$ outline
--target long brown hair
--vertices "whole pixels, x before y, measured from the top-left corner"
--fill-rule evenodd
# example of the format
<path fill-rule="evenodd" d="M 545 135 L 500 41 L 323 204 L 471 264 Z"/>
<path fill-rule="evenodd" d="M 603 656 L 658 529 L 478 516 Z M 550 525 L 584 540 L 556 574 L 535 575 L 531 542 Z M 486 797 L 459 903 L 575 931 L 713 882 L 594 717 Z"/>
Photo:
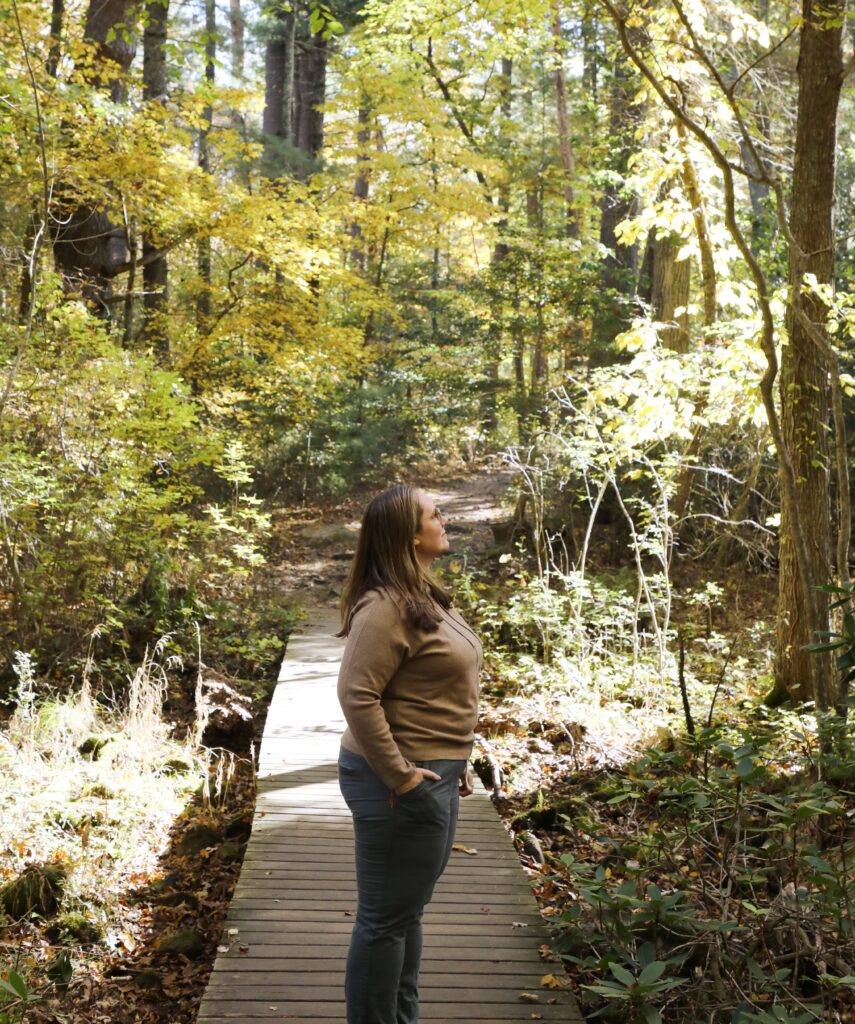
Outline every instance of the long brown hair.
<path fill-rule="evenodd" d="M 367 590 L 385 588 L 402 599 L 409 621 L 418 628 L 430 632 L 438 628 L 440 617 L 436 605 L 446 608 L 451 604 L 450 595 L 430 571 L 424 568 L 418 560 L 414 540 L 421 527 L 422 510 L 416 489 L 404 484 L 387 489 L 373 498 L 364 512 L 356 551 L 341 598 L 341 636 L 347 636 L 354 607 Z"/>

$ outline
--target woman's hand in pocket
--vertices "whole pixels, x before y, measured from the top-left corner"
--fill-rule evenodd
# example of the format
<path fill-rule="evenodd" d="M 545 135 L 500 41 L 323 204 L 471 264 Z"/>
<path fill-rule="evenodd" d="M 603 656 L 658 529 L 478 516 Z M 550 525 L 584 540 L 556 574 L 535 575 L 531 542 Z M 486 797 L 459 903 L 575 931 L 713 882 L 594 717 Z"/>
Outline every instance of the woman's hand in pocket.
<path fill-rule="evenodd" d="M 415 767 L 413 777 L 395 790 L 398 795 L 402 795 L 413 789 L 425 779 L 431 779 L 437 781 L 441 781 L 441 776 L 428 769 Z"/>

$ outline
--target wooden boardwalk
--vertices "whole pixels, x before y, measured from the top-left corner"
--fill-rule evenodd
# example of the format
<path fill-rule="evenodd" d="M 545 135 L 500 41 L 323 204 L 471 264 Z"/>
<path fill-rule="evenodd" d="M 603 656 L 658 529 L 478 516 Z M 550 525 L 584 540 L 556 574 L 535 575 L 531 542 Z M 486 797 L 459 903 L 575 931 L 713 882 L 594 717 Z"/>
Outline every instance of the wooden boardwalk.
<path fill-rule="evenodd" d="M 253 830 L 225 928 L 219 953 L 198 1015 L 199 1024 L 223 1024 L 227 1021 L 281 1021 L 290 1024 L 345 1023 L 342 974 L 356 905 L 351 818 L 337 787 L 337 751 L 344 723 L 334 690 L 342 644 L 330 635 L 338 626 L 332 611 L 317 611 L 299 637 L 292 638 L 268 715 L 260 756 L 257 806 Z M 583 1021 L 569 992 L 541 988 L 540 977 L 558 968 L 539 958 L 538 946 L 548 938 L 517 854 L 481 784 L 474 795 L 462 801 L 456 842 L 478 853 L 455 851 L 424 918 L 425 941 L 421 977 L 421 1020 L 428 1024 L 558 1021 L 573 1024 Z M 519 993 L 533 993 L 538 1001 L 526 1001 Z"/>

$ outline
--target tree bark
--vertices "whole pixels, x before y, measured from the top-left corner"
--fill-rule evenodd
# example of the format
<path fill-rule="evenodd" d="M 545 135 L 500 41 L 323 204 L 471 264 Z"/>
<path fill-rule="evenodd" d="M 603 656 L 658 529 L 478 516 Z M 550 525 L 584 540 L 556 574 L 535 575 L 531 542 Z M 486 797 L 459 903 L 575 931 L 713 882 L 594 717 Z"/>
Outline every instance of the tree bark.
<path fill-rule="evenodd" d="M 369 113 L 367 106 L 367 98 L 363 97 L 358 112 L 356 139 L 357 145 L 357 153 L 356 157 L 357 169 L 354 184 L 354 197 L 360 205 L 367 201 L 369 193 L 369 182 L 367 169 L 368 155 L 368 147 L 370 140 L 370 131 L 368 127 Z M 351 251 L 351 258 L 354 265 L 364 272 L 366 263 L 366 257 L 362 241 L 362 233 L 361 226 L 358 220 L 354 220 L 350 226 L 350 234 L 353 241 L 353 247 Z M 434 264 L 436 265 L 438 258 L 435 249 Z"/>
<path fill-rule="evenodd" d="M 788 313 L 788 343 L 782 350 L 780 385 L 782 432 L 796 472 L 798 514 L 802 524 L 809 524 L 806 539 L 816 582 L 829 583 L 833 576 L 828 429 L 829 415 L 829 364 L 795 310 L 800 309 L 817 331 L 824 332 L 828 309 L 819 298 L 800 289 L 804 274 L 814 274 L 820 284 L 833 285 L 834 263 L 833 217 L 837 116 L 843 73 L 841 36 L 846 0 L 834 0 L 821 6 L 816 0 L 804 0 L 798 67 L 799 91 L 789 227 L 791 234 L 789 279 L 795 308 Z M 813 699 L 821 709 L 833 695 L 817 692 L 814 663 L 817 655 L 803 650 L 803 645 L 816 642 L 810 609 L 805 606 L 789 508 L 783 507 L 781 516 L 778 632 L 774 700 L 785 695 L 796 700 Z M 828 602 L 825 594 L 818 594 L 820 629 L 828 629 Z"/>
<path fill-rule="evenodd" d="M 136 41 L 132 33 L 135 0 L 90 0 L 84 27 L 84 41 L 97 44 L 95 66 L 96 70 L 89 80 L 95 86 L 107 85 L 113 103 L 125 102 L 126 94 L 125 78 L 136 52 Z"/>
<path fill-rule="evenodd" d="M 230 0 L 229 15 L 231 46 L 231 64 L 233 77 L 239 82 L 243 80 L 245 72 L 245 31 L 246 25 L 241 6 L 240 0 Z"/>
<path fill-rule="evenodd" d="M 76 202 L 60 185 L 56 191 L 58 212 L 53 242 L 54 259 L 67 289 L 81 291 L 103 316 L 108 314 L 112 279 L 128 261 L 127 243 L 124 231 L 113 224 L 107 211 Z M 95 46 L 96 52 L 92 70 L 88 77 L 89 83 L 98 88 L 106 88 L 114 102 L 122 102 L 125 95 L 125 77 L 135 53 L 135 41 L 131 34 L 134 0 L 90 0 L 84 26 L 84 41 Z"/>
<path fill-rule="evenodd" d="M 295 146 L 295 80 L 297 1 L 293 0 L 284 22 L 283 29 L 283 80 L 281 138 L 290 146 Z"/>
<path fill-rule="evenodd" d="M 515 408 L 516 412 L 518 440 L 521 445 L 528 445 L 530 438 L 528 415 L 528 396 L 525 369 L 526 346 L 522 318 L 520 312 L 520 299 L 519 288 L 515 285 L 513 298 L 510 329 L 511 329 L 515 395 Z"/>
<path fill-rule="evenodd" d="M 284 43 L 280 36 L 268 39 L 265 50 L 265 98 L 262 121 L 262 129 L 266 139 L 275 138 L 282 138 L 282 125 L 284 82 Z"/>
<path fill-rule="evenodd" d="M 695 231 L 699 249 L 703 291 L 704 326 L 708 329 L 715 324 L 717 317 L 717 282 L 712 245 L 707 225 L 704 200 L 697 179 L 694 167 L 690 157 L 685 126 L 677 120 L 675 124 L 683 157 L 681 176 L 684 191 L 691 206 Z"/>
<path fill-rule="evenodd" d="M 265 164 L 268 175 L 272 178 L 277 178 L 288 172 L 292 161 L 291 147 L 296 145 L 294 125 L 295 75 L 295 56 L 297 13 L 297 1 L 293 1 L 286 10 L 281 5 L 274 10 L 275 26 L 265 52 L 265 102 L 263 114 L 263 129 L 265 137 Z"/>
<path fill-rule="evenodd" d="M 328 51 L 327 41 L 319 34 L 315 34 L 305 43 L 296 58 L 294 78 L 295 88 L 295 105 L 294 138 L 297 147 L 304 158 L 297 170 L 298 177 L 307 178 L 315 168 L 323 146 L 324 116 L 320 108 L 326 100 L 326 74 Z"/>
<path fill-rule="evenodd" d="M 699 249 L 703 288 L 704 327 L 708 329 L 715 324 L 717 317 L 717 283 L 712 246 L 708 230 L 703 199 L 689 152 L 685 126 L 678 119 L 675 124 L 683 157 L 681 176 L 683 187 L 692 208 L 693 218 Z M 694 429 L 692 437 L 683 456 L 684 464 L 680 472 L 676 494 L 671 504 L 671 511 L 678 531 L 688 505 L 692 484 L 693 471 L 692 467 L 700 451 L 706 428 L 699 426 Z M 701 414 L 706 406 L 707 398 L 703 393 L 695 398 L 692 416 L 693 420 Z"/>
<path fill-rule="evenodd" d="M 543 400 L 548 373 L 548 368 L 545 347 L 545 328 L 543 314 L 544 304 L 541 300 L 543 267 L 537 266 L 537 277 L 535 335 L 532 353 L 529 397 L 536 402 Z M 542 200 L 537 182 L 527 190 L 526 204 L 527 225 L 530 233 L 539 239 L 543 238 L 542 207 Z"/>
<path fill-rule="evenodd" d="M 634 116 L 631 103 L 635 82 L 626 59 L 619 53 L 615 58 L 610 85 L 609 104 L 609 130 L 612 159 L 608 162 L 620 181 L 606 185 L 600 204 L 600 222 L 599 241 L 609 252 L 602 262 L 600 299 L 594 311 L 589 362 L 591 366 L 605 365 L 615 360 L 612 345 L 615 337 L 629 326 L 628 307 L 636 287 L 639 270 L 638 244 L 624 245 L 616 237 L 616 226 L 637 211 L 638 198 L 627 194 L 623 182 L 627 173 L 629 157 L 635 148 L 632 139 Z"/>
<path fill-rule="evenodd" d="M 687 307 L 689 299 L 691 261 L 686 257 L 678 261 L 677 256 L 680 248 L 685 244 L 683 237 L 669 232 L 661 237 L 654 237 L 651 242 L 652 256 L 651 288 L 650 295 L 655 319 L 664 325 L 660 330 L 660 336 L 666 349 L 685 354 L 689 349 L 688 316 Z"/>
<path fill-rule="evenodd" d="M 64 0 L 52 0 L 51 10 L 50 43 L 48 58 L 46 65 L 48 73 L 52 78 L 56 78 L 61 51 L 62 26 L 64 17 Z"/>
<path fill-rule="evenodd" d="M 197 266 L 201 284 L 196 306 L 197 328 L 202 331 L 206 330 L 211 311 L 212 251 L 210 236 L 205 235 L 200 238 L 197 244 Z M 216 0 L 205 0 L 205 26 L 206 36 L 205 51 L 206 55 L 205 74 L 206 83 L 212 88 L 215 80 L 216 42 Z M 199 167 L 205 174 L 210 173 L 209 134 L 211 128 L 213 115 L 212 107 L 208 105 L 203 112 L 203 125 L 199 139 Z"/>
<path fill-rule="evenodd" d="M 153 346 L 162 360 L 169 356 L 169 344 L 163 316 L 168 298 L 168 264 L 166 254 L 154 256 L 161 240 L 146 231 L 142 239 L 143 269 L 143 339 Z M 168 25 L 168 0 L 150 0 L 146 7 L 146 24 L 143 40 L 143 100 L 147 103 L 163 105 L 167 97 L 166 48 Z"/>
<path fill-rule="evenodd" d="M 565 203 L 565 231 L 568 238 L 579 238 L 578 212 L 576 208 L 573 182 L 575 178 L 575 158 L 570 139 L 566 92 L 566 78 L 564 69 L 563 36 L 560 20 L 559 4 L 555 2 L 553 6 L 551 28 L 553 39 L 555 66 L 554 77 L 559 146 L 564 176 L 563 192 Z"/>
<path fill-rule="evenodd" d="M 509 248 L 504 236 L 508 227 L 508 214 L 510 206 L 510 190 L 508 181 L 504 178 L 499 187 L 498 204 L 502 214 L 497 224 L 498 236 L 491 255 L 491 270 L 493 275 L 494 287 L 487 341 L 486 362 L 486 372 L 487 382 L 482 396 L 481 409 L 482 423 L 488 432 L 497 430 L 498 424 L 498 395 L 500 384 L 500 365 L 503 328 L 503 304 L 500 292 L 499 271 L 508 256 Z M 503 57 L 498 82 L 502 120 L 502 133 L 504 133 L 511 112 L 513 65 L 512 59 Z"/>

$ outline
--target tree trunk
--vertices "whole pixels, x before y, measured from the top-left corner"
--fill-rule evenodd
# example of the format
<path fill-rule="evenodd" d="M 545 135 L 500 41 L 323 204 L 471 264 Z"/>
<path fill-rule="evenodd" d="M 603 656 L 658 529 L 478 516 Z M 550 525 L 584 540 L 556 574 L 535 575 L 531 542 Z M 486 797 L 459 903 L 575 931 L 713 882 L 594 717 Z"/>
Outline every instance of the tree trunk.
<path fill-rule="evenodd" d="M 529 396 L 532 401 L 542 403 L 547 377 L 547 363 L 545 349 L 545 328 L 543 316 L 544 304 L 541 300 L 543 270 L 541 265 L 537 265 L 537 283 L 535 295 L 536 312 L 534 345 L 532 352 Z M 542 211 L 542 202 L 538 187 L 539 182 L 528 189 L 526 197 L 526 206 L 527 224 L 530 234 L 541 240 L 543 236 Z"/>
<path fill-rule="evenodd" d="M 799 90 L 790 218 L 790 283 L 795 302 L 818 331 L 824 332 L 828 309 L 817 297 L 799 291 L 804 274 L 814 274 L 819 284 L 833 284 L 834 260 L 833 216 L 837 115 L 842 79 L 841 27 L 846 0 L 836 0 L 821 6 L 813 0 L 804 0 L 798 70 Z M 780 385 L 783 436 L 795 468 L 799 520 L 804 526 L 811 564 L 817 584 L 830 582 L 833 576 L 828 439 L 829 403 L 829 365 L 798 315 L 791 308 L 787 323 L 789 342 L 782 350 Z M 825 594 L 818 594 L 819 623 L 812 623 L 801 584 L 789 510 L 783 505 L 781 518 L 778 632 L 775 687 L 772 698 L 814 699 L 820 709 L 834 694 L 822 695 L 814 662 L 818 655 L 802 650 L 803 645 L 816 642 L 815 629 L 828 629 L 828 602 Z"/>
<path fill-rule="evenodd" d="M 201 284 L 196 307 L 197 328 L 202 331 L 206 330 L 211 310 L 212 252 L 210 236 L 202 236 L 197 243 L 197 266 Z M 215 80 L 216 42 L 216 0 L 205 0 L 206 61 L 205 68 L 205 80 L 211 88 Z M 212 123 L 213 113 L 212 108 L 209 104 L 203 112 L 203 125 L 199 139 L 199 167 L 206 174 L 210 173 L 210 159 L 208 138 Z"/>
<path fill-rule="evenodd" d="M 482 395 L 481 414 L 482 423 L 488 432 L 496 431 L 498 424 L 498 395 L 500 384 L 500 366 L 503 325 L 503 306 L 499 272 L 510 251 L 504 236 L 508 227 L 508 215 L 510 204 L 510 192 L 508 182 L 504 179 L 499 188 L 498 206 L 503 213 L 497 225 L 498 238 L 491 253 L 491 265 L 494 292 L 491 304 L 490 324 L 488 330 L 486 358 L 486 385 Z M 502 133 L 505 132 L 511 112 L 513 63 L 510 58 L 503 57 L 498 85 L 502 118 Z"/>
<path fill-rule="evenodd" d="M 559 144 L 564 176 L 563 190 L 565 203 L 565 231 L 568 238 L 578 238 L 579 234 L 578 213 L 576 209 L 573 183 L 575 178 L 575 159 L 570 140 L 566 93 L 566 81 L 564 68 L 563 41 L 558 2 L 553 5 L 551 30 L 553 37 L 555 66 L 554 77 Z"/>
<path fill-rule="evenodd" d="M 637 198 L 627 194 L 623 182 L 628 170 L 629 158 L 634 149 L 633 134 L 635 116 L 631 104 L 635 81 L 627 62 L 621 54 L 615 58 L 610 87 L 609 108 L 609 128 L 612 158 L 608 163 L 620 181 L 606 185 L 600 205 L 601 214 L 599 240 L 609 253 L 602 262 L 600 298 L 594 310 L 589 361 L 591 366 L 606 365 L 615 360 L 612 344 L 616 336 L 629 326 L 630 316 L 628 310 L 637 283 L 639 255 L 637 244 L 623 245 L 616 237 L 616 226 L 637 211 Z"/>
<path fill-rule="evenodd" d="M 241 7 L 240 0 L 230 0 L 229 15 L 231 46 L 231 65 L 233 77 L 239 82 L 243 80 L 245 72 L 245 19 Z"/>
<path fill-rule="evenodd" d="M 699 249 L 703 291 L 704 327 L 709 328 L 715 324 L 717 317 L 717 282 L 712 245 L 707 225 L 704 201 L 689 153 L 685 126 L 678 120 L 675 124 L 680 143 L 683 160 L 680 174 L 684 191 L 692 209 L 694 226 Z"/>
<path fill-rule="evenodd" d="M 51 78 L 56 78 L 61 51 L 61 45 L 62 27 L 64 15 L 64 0 L 52 0 L 51 10 L 50 43 L 48 59 L 45 66 Z"/>
<path fill-rule="evenodd" d="M 152 344 L 161 358 L 166 359 L 169 354 L 169 345 L 164 316 L 168 295 L 168 266 L 166 254 L 149 259 L 162 240 L 151 237 L 150 232 L 144 232 L 142 242 L 143 268 L 143 337 L 148 343 Z M 146 6 L 146 25 L 143 41 L 143 100 L 148 103 L 164 104 L 167 97 L 166 50 L 169 0 L 151 0 Z"/>
<path fill-rule="evenodd" d="M 295 111 L 294 136 L 296 145 L 304 158 L 297 170 L 298 177 L 307 178 L 315 168 L 323 146 L 324 115 L 320 108 L 326 100 L 326 73 L 328 50 L 327 42 L 317 33 L 305 43 L 296 59 L 294 80 L 295 86 Z"/>
<path fill-rule="evenodd" d="M 85 204 L 79 205 L 60 184 L 56 191 L 58 213 L 53 244 L 54 258 L 66 288 L 81 292 L 103 316 L 109 315 L 109 301 L 112 294 L 111 281 L 127 264 L 129 255 L 124 231 L 113 224 L 107 211 Z M 135 53 L 135 42 L 132 36 L 116 28 L 130 23 L 134 4 L 132 0 L 90 0 L 84 26 L 84 41 L 95 46 L 96 51 L 91 70 L 86 71 L 88 82 L 96 87 L 107 88 L 113 101 L 121 102 L 125 95 L 125 77 Z"/>
<path fill-rule="evenodd" d="M 284 22 L 283 41 L 284 46 L 283 55 L 283 80 L 282 103 L 281 137 L 286 144 L 293 147 L 296 143 L 295 132 L 295 80 L 297 1 L 293 0 Z"/>
<path fill-rule="evenodd" d="M 284 82 L 284 43 L 281 37 L 277 36 L 267 40 L 265 52 L 265 98 L 262 121 L 262 129 L 266 140 L 282 139 L 282 125 Z"/>
<path fill-rule="evenodd" d="M 600 56 L 597 45 L 598 37 L 598 23 L 595 7 L 586 3 L 583 10 L 581 23 L 582 55 L 583 64 L 582 75 L 582 86 L 589 94 L 595 105 L 598 100 L 599 75 L 598 77 Z"/>
<path fill-rule="evenodd" d="M 717 317 L 717 283 L 712 246 L 708 230 L 703 199 L 689 152 L 685 127 L 679 120 L 675 124 L 683 157 L 681 176 L 683 187 L 692 208 L 694 225 L 699 248 L 703 290 L 704 325 L 708 330 L 715 324 Z M 703 426 L 697 426 L 683 455 L 684 464 L 680 472 L 676 494 L 671 504 L 671 511 L 678 530 L 687 509 L 692 486 L 693 466 L 700 450 L 707 428 Z M 702 394 L 695 398 L 692 416 L 693 420 L 702 414 L 707 402 L 706 396 Z"/>
<path fill-rule="evenodd" d="M 19 322 L 25 325 L 29 316 L 32 298 L 33 282 L 31 274 L 31 263 L 33 247 L 36 241 L 37 225 L 40 219 L 40 201 L 34 200 L 32 204 L 31 215 L 28 221 L 21 252 L 21 280 L 19 292 Z M 64 0 L 52 0 L 52 6 L 49 49 L 45 68 L 51 78 L 56 78 L 61 52 L 61 40 L 64 11 Z"/>
<path fill-rule="evenodd" d="M 368 159 L 368 147 L 370 139 L 370 131 L 368 127 L 369 117 L 367 106 L 367 98 L 363 97 L 358 112 L 358 124 L 356 136 L 357 148 L 357 170 L 354 183 L 354 197 L 360 205 L 367 201 L 369 192 L 369 180 L 366 166 Z M 361 226 L 358 220 L 354 220 L 350 226 L 350 234 L 353 240 L 353 247 L 351 251 L 351 258 L 354 265 L 364 272 L 366 263 L 366 258 L 362 240 L 362 233 Z M 435 254 L 434 263 L 438 258 Z"/>
<path fill-rule="evenodd" d="M 84 41 L 97 44 L 94 73 L 88 78 L 91 83 L 98 86 L 107 85 L 112 100 L 116 103 L 124 102 L 126 95 L 125 78 L 136 52 L 136 41 L 131 33 L 135 0 L 90 0 L 84 27 Z M 123 26 L 117 32 L 117 26 Z"/>
<path fill-rule="evenodd" d="M 268 41 L 265 54 L 265 102 L 263 116 L 263 129 L 265 137 L 265 168 L 269 178 L 276 178 L 289 171 L 293 160 L 292 150 L 295 145 L 294 120 L 295 61 L 297 5 L 295 0 L 288 9 L 277 7 L 274 12 L 276 25 L 272 36 Z"/>
<path fill-rule="evenodd" d="M 656 320 L 665 325 L 660 332 L 664 346 L 673 352 L 684 353 L 689 351 L 688 316 L 687 307 L 689 299 L 691 261 L 686 257 L 680 260 L 676 259 L 680 248 L 685 244 L 683 237 L 670 233 L 662 237 L 654 237 L 651 242 L 652 262 L 650 299 Z"/>
<path fill-rule="evenodd" d="M 515 287 L 512 308 L 511 331 L 512 343 L 515 395 L 515 406 L 517 421 L 518 442 L 522 445 L 528 445 L 530 438 L 528 415 L 528 399 L 525 369 L 525 337 L 520 309 L 520 296 L 518 287 Z"/>

